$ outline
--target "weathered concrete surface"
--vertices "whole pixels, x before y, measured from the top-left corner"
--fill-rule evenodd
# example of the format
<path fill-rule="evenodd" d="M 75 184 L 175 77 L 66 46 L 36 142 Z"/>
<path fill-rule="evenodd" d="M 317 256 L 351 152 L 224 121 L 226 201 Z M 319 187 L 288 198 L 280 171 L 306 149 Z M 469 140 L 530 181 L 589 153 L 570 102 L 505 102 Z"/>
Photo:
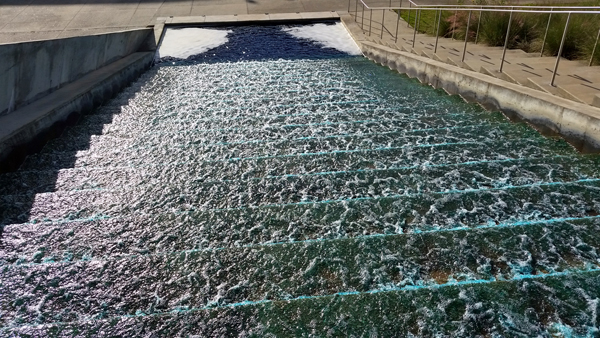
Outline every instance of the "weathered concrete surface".
<path fill-rule="evenodd" d="M 31 143 L 43 143 L 56 124 L 63 123 L 67 120 L 89 111 L 117 93 L 126 85 L 131 82 L 152 65 L 155 52 L 137 52 L 129 55 L 101 68 L 94 71 L 40 99 L 8 115 L 0 117 L 0 169 L 13 169 L 15 163 L 19 163 L 35 146 Z"/>
<path fill-rule="evenodd" d="M 151 45 L 145 45 L 148 39 L 153 33 L 153 29 L 139 29 L 129 31 L 81 37 L 10 44 L 0 44 L 0 115 L 8 114 L 87 74 L 134 52 L 153 49 Z"/>
<path fill-rule="evenodd" d="M 335 20 L 339 19 L 339 14 L 333 10 L 326 12 L 303 12 L 297 13 L 253 14 L 231 15 L 197 16 L 169 17 L 170 18 L 158 18 L 156 26 L 173 25 L 197 25 L 208 24 L 212 25 L 225 24 L 250 24 L 268 22 L 272 24 L 277 24 L 292 21 L 297 22 L 306 22 L 326 20 Z"/>
<path fill-rule="evenodd" d="M 557 134 L 562 136 L 580 150 L 584 152 L 600 152 L 600 109 L 585 104 L 572 101 L 475 72 L 424 57 L 365 41 L 358 41 L 365 56 L 378 63 L 417 79 L 436 88 L 442 88 L 451 94 L 458 94 L 470 101 L 477 102 L 489 109 L 503 111 L 509 116 L 527 121 L 545 133 Z"/>

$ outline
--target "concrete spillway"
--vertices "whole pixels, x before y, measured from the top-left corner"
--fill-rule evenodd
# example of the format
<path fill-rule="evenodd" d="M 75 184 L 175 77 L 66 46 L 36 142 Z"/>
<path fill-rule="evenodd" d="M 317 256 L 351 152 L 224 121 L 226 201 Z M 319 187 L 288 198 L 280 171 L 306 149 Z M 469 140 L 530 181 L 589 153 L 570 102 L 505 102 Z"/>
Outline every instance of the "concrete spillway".
<path fill-rule="evenodd" d="M 249 336 L 368 335 L 472 336 L 595 335 L 600 286 L 597 248 L 600 244 L 600 175 L 597 155 L 581 155 L 561 139 L 545 138 L 526 125 L 511 122 L 501 115 L 425 86 L 364 59 L 291 35 L 289 30 L 269 26 L 231 28 L 228 42 L 190 59 L 166 58 L 114 99 L 88 115 L 37 154 L 30 156 L 17 172 L 0 175 L 2 239 L 0 245 L 1 335 L 82 335 Z"/>

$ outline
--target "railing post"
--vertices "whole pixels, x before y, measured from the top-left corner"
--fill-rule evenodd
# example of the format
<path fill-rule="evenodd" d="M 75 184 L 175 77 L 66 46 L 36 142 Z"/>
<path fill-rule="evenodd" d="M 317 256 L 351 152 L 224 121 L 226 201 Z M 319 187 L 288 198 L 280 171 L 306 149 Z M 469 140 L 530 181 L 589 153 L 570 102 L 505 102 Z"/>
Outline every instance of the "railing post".
<path fill-rule="evenodd" d="M 356 0 L 355 5 L 355 18 L 356 18 L 358 11 L 358 0 Z"/>
<path fill-rule="evenodd" d="M 372 11 L 373 13 L 372 9 L 370 9 L 370 13 L 369 28 L 369 36 L 371 36 L 372 22 Z"/>
<path fill-rule="evenodd" d="M 398 9 L 397 18 L 396 30 L 395 37 L 395 42 L 396 44 L 398 40 L 398 36 L 399 20 L 401 15 L 400 14 L 400 9 Z M 400 8 L 401 6 L 401 4 L 402 0 L 400 3 Z"/>
<path fill-rule="evenodd" d="M 439 30 L 441 25 L 442 11 L 440 8 L 439 12 L 439 16 L 437 28 L 436 33 L 436 38 L 434 50 L 434 54 L 437 53 L 437 49 L 439 37 Z"/>
<path fill-rule="evenodd" d="M 417 29 L 417 19 L 418 15 L 415 15 L 415 19 L 414 28 L 413 39 L 412 46 L 414 49 L 415 45 Z M 418 13 L 421 10 L 417 10 Z"/>
<path fill-rule="evenodd" d="M 417 24 L 417 31 L 418 31 L 420 27 L 420 23 L 421 13 L 422 10 L 419 9 L 418 12 L 418 16 L 417 14 L 418 19 Z"/>
<path fill-rule="evenodd" d="M 466 51 L 467 50 L 468 36 L 470 23 L 472 12 L 472 10 L 470 10 L 469 13 L 468 20 L 466 28 L 465 37 L 464 47 L 463 51 L 462 58 L 461 62 L 464 62 Z"/>
<path fill-rule="evenodd" d="M 365 5 L 366 4 L 362 3 L 362 7 L 361 24 L 361 31 L 362 29 L 364 34 L 364 11 Z"/>
<path fill-rule="evenodd" d="M 412 3 L 409 2 L 409 8 L 407 22 L 407 27 L 409 27 L 410 26 L 409 21 L 410 23 L 410 18 Z"/>
<path fill-rule="evenodd" d="M 456 23 L 457 15 L 458 11 L 455 11 L 454 20 L 453 24 L 451 40 L 454 40 L 455 31 L 456 27 Z"/>
<path fill-rule="evenodd" d="M 438 18 L 437 15 L 438 17 L 438 12 L 436 9 L 435 14 L 434 21 L 434 25 L 432 34 L 435 34 L 436 26 Z M 429 32 L 425 32 L 426 34 Z"/>
<path fill-rule="evenodd" d="M 381 39 L 383 38 L 384 24 L 385 14 L 385 10 L 386 9 L 382 10 L 382 18 L 381 29 L 381 33 L 380 37 Z M 391 0 L 390 1 L 391 3 Z M 391 5 L 390 6 L 391 8 Z"/>
<path fill-rule="evenodd" d="M 541 48 L 540 56 L 542 58 L 545 45 L 545 40 L 546 42 L 547 35 L 549 28 L 552 16 L 552 13 L 550 13 L 547 25 L 544 36 Z M 553 9 L 552 7 L 551 12 Z"/>
<path fill-rule="evenodd" d="M 351 0 L 348 0 L 348 13 L 350 13 Z"/>
<path fill-rule="evenodd" d="M 599 29 L 597 36 L 590 59 L 589 66 L 592 66 L 593 59 L 598 42 L 598 41 L 600 37 L 600 31 Z"/>
<path fill-rule="evenodd" d="M 553 72 L 552 79 L 550 85 L 554 87 L 554 83 L 561 55 L 563 50 L 564 44 L 566 37 L 569 23 L 571 14 L 571 12 L 569 12 L 566 22 L 559 50 L 557 58 Z"/>
<path fill-rule="evenodd" d="M 475 44 L 477 44 L 478 40 L 479 31 L 480 31 L 481 20 L 483 12 L 484 11 L 480 10 L 480 13 L 478 21 L 477 32 L 476 30 Z M 480 8 L 483 9 L 483 7 Z"/>
<path fill-rule="evenodd" d="M 513 9 L 511 6 L 511 11 L 509 17 L 509 21 L 506 35 L 504 47 L 501 62 L 499 72 L 502 73 L 505 57 L 509 36 L 512 21 Z"/>

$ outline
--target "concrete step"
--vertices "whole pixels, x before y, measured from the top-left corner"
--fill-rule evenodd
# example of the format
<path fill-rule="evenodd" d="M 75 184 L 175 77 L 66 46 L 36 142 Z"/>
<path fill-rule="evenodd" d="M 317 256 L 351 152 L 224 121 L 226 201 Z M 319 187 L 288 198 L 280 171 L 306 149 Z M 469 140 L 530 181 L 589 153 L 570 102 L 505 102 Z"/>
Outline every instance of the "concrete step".
<path fill-rule="evenodd" d="M 562 81 L 557 85 L 558 91 L 560 96 L 576 101 L 581 102 L 592 105 L 597 105 L 598 103 L 596 98 L 600 93 L 600 83 L 594 83 L 590 84 L 585 82 L 573 83 L 569 84 Z"/>
<path fill-rule="evenodd" d="M 485 60 L 493 64 L 499 64 L 502 56 L 502 50 L 498 51 L 490 50 L 486 47 L 474 47 L 468 46 L 465 57 L 465 62 L 470 59 L 474 59 Z M 459 43 L 451 44 L 444 43 L 446 44 L 438 43 L 437 54 L 442 54 L 439 59 L 445 59 L 445 57 L 450 57 L 452 58 L 457 57 L 462 58 L 464 45 Z M 414 48 L 416 54 L 423 55 L 423 54 L 429 56 L 433 54 L 435 44 L 428 42 L 417 42 Z M 505 59 L 518 57 L 519 58 L 523 57 L 524 53 L 520 50 L 507 50 Z M 405 43 L 411 46 L 410 40 Z"/>
<path fill-rule="evenodd" d="M 425 180 L 436 183 L 432 185 L 413 182 L 411 178 L 418 170 L 411 168 L 374 169 L 362 168 L 351 170 L 273 175 L 262 177 L 254 173 L 221 173 L 207 177 L 205 172 L 197 173 L 189 179 L 183 179 L 175 173 L 160 166 L 150 167 L 143 173 L 138 173 L 138 168 L 117 167 L 99 168 L 91 170 L 69 169 L 62 170 L 58 173 L 54 171 L 32 171 L 0 175 L 0 192 L 4 195 L 23 195 L 47 192 L 87 190 L 92 189 L 117 190 L 129 183 L 139 188 L 151 188 L 157 181 L 169 182 L 173 188 L 200 193 L 210 194 L 209 190 L 229 191 L 230 187 L 220 187 L 224 185 L 238 186 L 245 188 L 259 188 L 258 185 L 265 185 L 262 191 L 276 187 L 283 181 L 309 187 L 323 184 L 322 180 L 326 179 L 332 188 L 344 178 L 349 180 L 359 177 L 366 183 L 375 180 L 369 184 L 373 194 L 380 189 L 393 193 L 416 191 L 426 192 L 445 191 L 453 188 L 458 189 L 480 187 L 478 177 L 471 177 L 470 171 L 478 166 L 450 164 L 441 166 L 446 170 L 450 168 L 456 171 L 456 181 L 449 183 L 443 178 L 445 171 L 441 172 L 435 169 L 428 169 L 427 173 L 419 174 Z M 560 157 L 554 165 L 545 165 L 554 168 L 554 179 L 561 177 L 568 181 L 583 177 L 562 173 L 565 166 L 579 173 L 585 173 L 589 176 L 595 176 L 600 173 L 585 168 L 591 162 L 571 159 L 572 163 L 563 163 Z M 528 167 L 531 162 L 531 170 L 527 172 L 529 182 L 545 182 L 546 168 L 538 166 L 540 159 L 532 159 L 524 162 L 518 161 L 524 167 Z M 518 184 L 511 179 L 502 178 L 503 172 L 485 168 L 488 178 L 480 186 L 500 186 L 511 182 Z M 512 135 L 506 135 L 501 132 L 491 131 L 498 137 L 518 138 L 519 131 L 514 130 Z M 394 182 L 379 181 L 378 175 L 387 175 L 394 178 Z M 458 141 L 449 137 L 442 140 L 437 144 Z M 354 196 L 359 194 L 360 187 L 354 187 L 358 190 L 347 192 Z M 495 163 L 497 167 L 510 172 L 502 163 Z M 342 186 L 334 189 L 339 192 L 348 189 Z M 434 135 L 427 142 L 435 144 Z M 488 134 L 482 134 L 480 138 L 489 137 Z M 506 161 L 507 165 L 515 165 L 510 161 Z M 465 130 L 457 129 L 457 134 Z M 494 182 L 495 178 L 503 182 Z M 535 170 L 542 172 L 539 176 Z M 313 194 L 314 198 L 319 194 Z"/>
<path fill-rule="evenodd" d="M 492 76 L 505 81 L 516 84 L 522 84 L 519 82 L 506 71 L 506 69 L 503 69 L 503 72 L 499 72 L 499 70 L 496 66 L 492 67 L 486 64 L 482 64 L 480 67 L 480 72 L 487 75 Z"/>
<path fill-rule="evenodd" d="M 155 312 L 170 311 L 179 305 L 176 301 L 186 298 L 186 303 L 202 308 L 209 305 L 217 299 L 220 306 L 244 302 L 255 302 L 264 299 L 276 300 L 323 295 L 344 292 L 368 292 L 382 285 L 407 285 L 434 287 L 455 281 L 513 279 L 521 275 L 557 273 L 595 264 L 598 254 L 588 252 L 587 248 L 600 246 L 600 220 L 596 218 L 581 218 L 568 221 L 534 222 L 526 227 L 506 225 L 449 232 L 430 231 L 415 235 L 403 234 L 270 244 L 261 244 L 238 248 L 159 252 L 152 254 L 145 253 L 127 257 L 116 255 L 109 257 L 97 257 L 92 261 L 70 261 L 4 266 L 1 282 L 14 286 L 0 295 L 0 301 L 10 305 L 5 309 L 28 320 L 54 321 L 53 314 L 65 308 L 70 308 L 69 314 L 64 314 L 63 321 L 79 321 L 82 315 L 95 316 L 102 314 L 109 317 L 135 315 L 137 311 Z M 95 284 L 93 301 L 81 302 L 84 292 L 77 283 L 65 283 L 57 287 L 56 281 L 74 280 L 91 281 L 99 279 L 111 282 Z M 48 297 L 40 314 L 34 307 L 48 294 L 55 292 L 57 288 L 73 297 Z M 161 302 L 156 305 L 156 280 L 172 281 L 160 294 Z M 28 296 L 17 304 L 8 300 L 20 299 L 20 294 L 13 294 L 10 290 L 26 290 Z M 564 237 L 579 238 L 579 242 L 564 241 Z M 190 280 L 191 270 L 196 272 Z M 101 248 L 92 248 L 97 253 Z M 525 245 L 522 238 L 527 238 Z"/>
<path fill-rule="evenodd" d="M 324 208 L 331 210 L 330 215 L 342 216 L 348 205 L 360 206 L 363 221 L 356 223 L 357 231 L 368 228 L 370 223 L 368 214 L 376 212 L 372 209 L 386 205 L 384 214 L 393 213 L 407 225 L 402 227 L 406 231 L 423 230 L 422 224 L 435 224 L 443 229 L 460 224 L 472 226 L 486 223 L 491 219 L 503 222 L 520 217 L 526 217 L 531 213 L 545 217 L 582 217 L 584 210 L 593 210 L 599 201 L 596 192 L 600 184 L 597 180 L 578 180 L 554 183 L 526 184 L 510 187 L 457 190 L 447 189 L 439 192 L 407 194 L 379 189 L 374 186 L 371 194 L 369 187 L 349 187 L 336 191 L 324 191 L 333 183 L 313 178 L 308 183 L 290 178 L 290 182 L 298 181 L 298 186 L 291 185 L 283 190 L 275 184 L 261 183 L 233 185 L 226 190 L 210 189 L 213 185 L 195 184 L 183 190 L 176 186 L 168 189 L 163 186 L 144 186 L 123 190 L 110 190 L 98 189 L 44 193 L 35 195 L 35 203 L 31 206 L 31 195 L 1 196 L 0 201 L 8 207 L 3 211 L 2 220 L 5 224 L 25 222 L 21 219 L 25 212 L 30 219 L 24 221 L 61 220 L 94 217 L 99 215 L 114 217 L 136 214 L 147 214 L 159 209 L 183 213 L 195 210 L 202 210 L 211 215 L 225 213 L 253 213 L 252 219 L 263 218 L 267 222 L 275 213 L 287 210 L 281 217 L 293 216 L 300 220 L 302 213 Z M 556 197 L 550 206 L 545 198 L 548 194 Z M 464 214 L 461 210 L 469 210 L 477 208 L 477 213 Z M 332 227 L 323 225 L 322 231 L 330 231 Z M 357 193 L 342 196 L 340 191 Z M 310 228 L 315 221 L 306 219 Z M 346 215 L 352 219 L 359 214 Z M 247 187 L 258 190 L 243 190 Z M 345 231 L 354 225 L 348 224 Z M 235 201 L 228 198 L 235 195 Z M 528 211 L 522 210 L 525 204 Z M 504 210 L 513 210 L 509 214 Z M 495 205 L 503 208 L 490 207 Z"/>
<path fill-rule="evenodd" d="M 178 163 L 184 161 L 190 161 L 196 163 L 203 163 L 201 167 L 209 167 L 219 163 L 224 166 L 231 162 L 231 166 L 245 162 L 256 164 L 256 162 L 285 161 L 287 166 L 303 158 L 310 157 L 316 159 L 323 158 L 323 160 L 336 158 L 340 160 L 345 157 L 352 158 L 366 152 L 373 156 L 381 153 L 382 159 L 386 157 L 386 152 L 405 152 L 410 150 L 406 147 L 393 148 L 387 149 L 362 149 L 338 151 L 323 153 L 313 153 L 300 151 L 267 157 L 225 158 L 198 157 L 192 147 L 186 152 L 175 152 L 168 148 L 144 148 L 132 149 L 129 157 L 118 156 L 117 152 L 115 156 L 98 157 L 84 154 L 77 157 L 77 162 L 73 164 L 74 158 L 72 153 L 41 154 L 30 156 L 22 166 L 22 170 L 56 170 L 69 167 L 88 167 L 93 168 L 107 166 L 134 166 L 142 163 L 144 159 L 152 158 L 152 165 L 160 165 L 164 163 Z M 473 121 L 466 119 L 461 124 L 457 124 L 453 127 L 473 125 Z M 542 146 L 545 142 L 541 139 L 536 141 Z M 428 124 L 423 124 L 423 129 L 429 129 Z M 386 132 L 383 130 L 373 131 L 373 133 Z M 502 147 L 500 151 L 505 152 Z"/>
<path fill-rule="evenodd" d="M 155 213 L 121 215 L 117 217 L 96 217 L 84 219 L 9 225 L 4 227 L 4 244 L 0 249 L 3 254 L 3 264 L 46 262 L 95 258 L 143 253 L 153 254 L 201 248 L 214 248 L 253 245 L 262 243 L 310 239 L 335 236 L 351 236 L 395 232 L 393 224 L 377 223 L 350 215 L 342 216 L 341 220 L 349 226 L 343 233 L 336 233 L 336 224 L 320 218 L 319 210 L 326 211 L 330 214 L 344 213 L 342 204 L 312 204 L 312 205 L 231 210 L 195 211 L 159 214 Z M 472 174 L 480 172 L 486 174 L 498 169 L 494 166 L 500 165 L 507 170 L 508 175 L 524 173 L 533 168 L 541 174 L 540 168 L 559 159 L 546 157 L 519 169 L 519 162 L 512 162 L 513 168 L 507 163 L 494 162 L 471 165 Z M 439 228 L 442 223 L 419 223 L 418 219 L 412 224 L 400 225 L 404 230 L 412 232 Z M 303 215 L 294 226 L 297 230 L 289 228 L 290 216 Z M 501 217 L 494 220 L 520 226 L 518 220 Z M 464 226 L 450 223 L 441 228 L 449 230 Z M 569 171 L 568 162 L 563 160 L 563 169 L 565 173 Z M 452 165 L 437 170 L 453 172 Z M 359 206 L 360 201 L 349 202 L 348 207 Z M 425 169 L 412 173 L 417 175 L 427 174 Z M 548 176 L 553 174 L 553 167 L 547 167 Z M 155 237 L 140 236 L 141 233 L 151 233 Z M 573 164 L 572 169 L 578 172 L 578 164 Z M 506 195 L 501 197 L 508 202 L 510 198 Z M 488 221 L 484 220 L 482 224 L 486 229 Z M 374 205 L 365 206 L 369 209 L 378 207 Z M 386 199 L 386 204 L 397 199 Z M 385 207 L 395 209 L 391 204 Z M 585 212 L 577 217 L 586 216 Z M 464 180 L 467 186 L 472 184 Z M 200 237 L 202 242 L 195 242 Z M 175 233 L 177 239 L 171 237 Z"/>
<path fill-rule="evenodd" d="M 36 319 L 45 325 L 5 326 L 4 332 L 11 336 L 29 335 L 34 336 L 49 336 L 58 331 L 66 336 L 103 334 L 113 336 L 129 336 L 146 335 L 151 332 L 159 332 L 167 336 L 243 336 L 251 332 L 266 336 L 307 336 L 313 334 L 339 336 L 366 336 L 375 331 L 383 335 L 405 332 L 415 336 L 423 336 L 441 332 L 445 334 L 475 336 L 490 332 L 507 336 L 522 335 L 522 328 L 531 326 L 558 336 L 574 327 L 594 332 L 595 322 L 579 312 L 565 309 L 586 309 L 590 299 L 598 299 L 600 295 L 597 285 L 600 273 L 593 268 L 580 268 L 566 273 L 526 273 L 507 280 L 464 280 L 432 285 L 412 285 L 407 282 L 397 287 L 379 284 L 364 272 L 363 282 L 378 285 L 367 291 L 353 291 L 292 298 L 272 299 L 277 290 L 268 293 L 259 301 L 228 304 L 225 296 L 246 292 L 247 285 L 243 282 L 238 285 L 221 284 L 222 292 L 208 307 L 195 306 L 188 296 L 171 302 L 169 287 L 179 284 L 195 291 L 215 287 L 211 284 L 202 284 L 202 272 L 182 271 L 182 277 L 151 293 L 154 298 L 149 296 L 136 305 L 141 311 L 131 316 L 78 316 L 77 312 L 70 315 L 78 320 L 68 321 L 69 313 L 62 313 L 54 321 L 43 313 Z M 335 285 L 343 282 L 327 271 L 326 266 L 317 260 L 315 266 L 305 272 L 325 285 Z M 141 296 L 142 284 L 138 282 L 131 288 L 120 290 L 119 294 L 129 291 L 127 298 L 137 295 Z M 121 298 L 115 294 L 109 304 L 117 304 Z M 473 322 L 473 317 L 485 320 L 484 330 L 479 322 Z M 402 278 L 406 272 L 400 271 L 391 275 Z M 83 298 L 83 293 L 79 290 L 72 297 Z M 30 276 L 30 280 L 40 280 L 40 275 Z M 47 297 L 50 303 L 62 297 Z M 48 290 L 54 295 L 56 286 L 52 286 Z M 359 321 L 347 320 L 351 318 L 364 318 Z M 223 323 L 241 323 L 238 325 L 223 325 Z M 87 308 L 96 310 L 95 303 Z M 103 285 L 98 278 L 95 285 Z M 438 279 L 444 279 L 444 271 Z M 482 313 L 477 309 L 489 309 Z M 296 325 L 300 322 L 308 325 Z"/>
<path fill-rule="evenodd" d="M 294 142 L 307 141 L 330 140 L 335 142 L 340 138 L 368 136 L 372 135 L 362 133 L 355 134 L 338 131 L 334 131 L 330 134 L 299 137 L 292 135 L 280 138 L 258 139 L 250 132 L 243 138 L 226 142 L 212 141 L 204 135 L 207 129 L 197 128 L 183 131 L 178 125 L 173 126 L 166 123 L 158 128 L 139 129 L 144 133 L 145 139 L 133 139 L 125 130 L 114 127 L 104 134 L 100 135 L 105 129 L 104 125 L 93 126 L 81 125 L 68 129 L 65 134 L 67 137 L 50 141 L 40 152 L 45 153 L 52 153 L 84 151 L 92 147 L 96 149 L 104 149 L 110 154 L 117 144 L 127 147 L 142 148 L 154 147 L 160 145 L 160 138 L 171 138 L 171 142 L 166 147 L 177 148 L 194 145 L 199 149 L 208 149 L 216 146 L 232 148 L 264 145 L 289 143 L 292 147 Z M 317 121 L 329 122 L 335 125 L 342 123 L 360 124 L 360 121 L 386 121 L 400 123 L 404 126 L 414 122 L 416 127 L 426 119 L 423 115 L 418 118 L 402 114 L 400 107 L 395 109 L 391 107 L 387 109 L 376 109 L 372 112 L 367 113 L 359 109 L 345 113 L 328 115 L 316 114 L 314 122 L 309 119 L 296 121 L 305 123 L 293 123 L 294 119 L 290 117 L 290 122 L 282 121 L 268 126 L 274 129 L 278 127 L 284 129 L 293 125 L 302 126 L 308 128 L 318 126 Z M 391 132 L 398 136 L 409 136 L 415 133 L 418 134 L 420 129 Z M 447 120 L 456 121 L 452 124 L 459 127 L 460 123 L 457 116 L 449 116 Z M 484 124 L 485 120 L 475 115 L 474 119 L 479 124 Z M 435 123 L 434 116 L 428 116 L 427 118 L 433 118 L 427 123 Z M 374 113 L 380 118 L 374 120 Z M 434 124 L 426 124 L 430 126 L 435 128 Z M 225 127 L 220 130 L 226 133 Z M 224 134 L 226 139 L 228 134 Z"/>
<path fill-rule="evenodd" d="M 493 70 L 499 67 L 499 65 L 494 62 L 488 60 L 483 58 L 470 58 L 465 60 L 463 64 L 463 68 L 468 69 L 473 71 L 482 72 L 482 67 L 487 68 L 485 69 Z"/>
<path fill-rule="evenodd" d="M 524 85 L 530 88 L 542 91 L 543 92 L 558 96 L 558 90 L 555 86 L 551 86 L 549 80 L 541 79 L 537 77 L 535 78 L 531 77 L 533 78 L 528 78 L 526 83 Z"/>

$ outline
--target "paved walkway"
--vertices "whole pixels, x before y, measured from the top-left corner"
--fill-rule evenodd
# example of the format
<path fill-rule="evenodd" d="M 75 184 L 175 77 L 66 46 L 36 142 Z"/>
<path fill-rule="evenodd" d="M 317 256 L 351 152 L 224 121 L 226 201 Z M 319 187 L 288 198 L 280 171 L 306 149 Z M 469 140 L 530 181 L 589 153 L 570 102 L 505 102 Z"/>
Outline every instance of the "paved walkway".
<path fill-rule="evenodd" d="M 518 84 L 576 101 L 600 107 L 600 66 L 589 67 L 587 61 L 571 61 L 561 58 L 554 86 L 550 85 L 553 71 L 556 61 L 556 57 L 540 57 L 539 53 L 527 53 L 521 50 L 507 50 L 502 72 L 499 72 L 503 49 L 502 47 L 491 47 L 468 42 L 463 62 L 464 41 L 460 41 L 447 38 L 439 38 L 437 50 L 435 50 L 436 37 L 418 34 L 413 45 L 414 29 L 401 19 L 398 28 L 398 39 L 395 39 L 396 33 L 397 15 L 390 11 L 373 11 L 372 16 L 371 31 L 369 35 L 369 20 L 371 15 L 369 11 L 364 13 L 364 21 L 360 7 L 358 12 L 354 13 L 354 0 L 351 0 L 351 15 L 356 18 L 359 25 L 364 22 L 364 32 L 360 32 L 368 40 L 386 45 L 390 47 L 424 56 L 470 70 L 493 76 L 503 80 Z M 384 6 L 385 1 L 380 1 L 373 6 Z M 384 27 L 382 35 L 382 16 L 384 20 Z"/>

